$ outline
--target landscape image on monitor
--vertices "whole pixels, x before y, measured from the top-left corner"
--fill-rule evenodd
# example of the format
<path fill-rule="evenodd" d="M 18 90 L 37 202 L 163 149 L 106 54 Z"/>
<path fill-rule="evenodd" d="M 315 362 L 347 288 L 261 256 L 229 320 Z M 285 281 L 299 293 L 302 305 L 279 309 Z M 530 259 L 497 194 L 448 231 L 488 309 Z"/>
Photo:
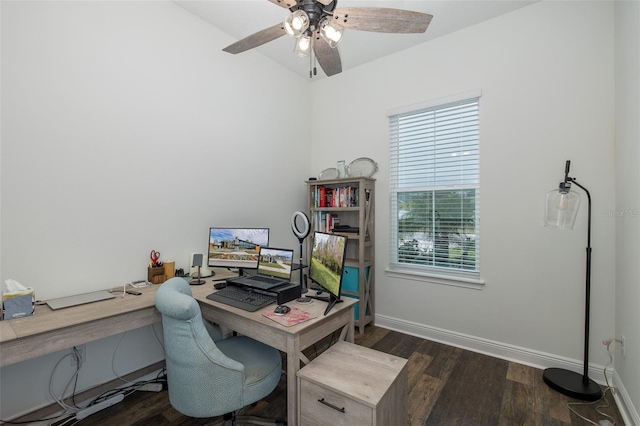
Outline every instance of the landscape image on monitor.
<path fill-rule="evenodd" d="M 258 264 L 258 258 L 260 247 L 264 246 L 268 246 L 269 238 L 269 232 L 268 228 L 210 228 L 209 237 L 208 260 L 208 265 L 212 267 L 245 268 L 256 268 Z"/>
<path fill-rule="evenodd" d="M 274 248 L 263 248 L 260 257 L 258 269 L 258 274 L 268 275 L 289 280 L 291 275 L 293 252 L 289 250 L 278 249 Z"/>
<path fill-rule="evenodd" d="M 344 262 L 344 257 L 346 238 L 341 236 L 316 232 L 314 238 L 310 270 L 310 276 L 312 280 L 320 285 L 336 297 L 340 296 L 340 287 Z"/>

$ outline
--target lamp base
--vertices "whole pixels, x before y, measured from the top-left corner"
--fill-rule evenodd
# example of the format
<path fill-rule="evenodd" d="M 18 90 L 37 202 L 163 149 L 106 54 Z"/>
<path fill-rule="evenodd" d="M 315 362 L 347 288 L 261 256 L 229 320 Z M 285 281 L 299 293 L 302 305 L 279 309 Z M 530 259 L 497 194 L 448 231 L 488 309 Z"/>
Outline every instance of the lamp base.
<path fill-rule="evenodd" d="M 603 394 L 601 387 L 595 382 L 587 377 L 588 383 L 584 384 L 583 375 L 572 371 L 558 368 L 549 368 L 544 370 L 543 375 L 543 379 L 546 384 L 553 389 L 561 393 L 574 398 L 587 401 L 595 401 L 600 399 Z"/>

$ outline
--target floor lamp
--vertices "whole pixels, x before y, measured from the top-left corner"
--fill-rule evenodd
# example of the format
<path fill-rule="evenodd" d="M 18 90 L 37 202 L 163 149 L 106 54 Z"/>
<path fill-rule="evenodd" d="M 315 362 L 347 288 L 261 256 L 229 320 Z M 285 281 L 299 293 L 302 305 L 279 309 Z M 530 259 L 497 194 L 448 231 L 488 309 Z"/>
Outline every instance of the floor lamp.
<path fill-rule="evenodd" d="M 580 195 L 570 191 L 572 182 L 586 193 L 588 202 L 588 221 L 586 259 L 586 277 L 584 339 L 583 373 L 581 374 L 561 368 L 549 368 L 544 370 L 543 379 L 546 384 L 555 390 L 566 395 L 580 400 L 595 401 L 602 397 L 601 387 L 588 377 L 589 333 L 590 298 L 591 258 L 591 199 L 589 191 L 573 178 L 569 177 L 570 161 L 566 161 L 564 181 L 559 184 L 559 189 L 547 193 L 546 201 L 545 226 L 555 227 L 572 230 L 580 203 Z"/>

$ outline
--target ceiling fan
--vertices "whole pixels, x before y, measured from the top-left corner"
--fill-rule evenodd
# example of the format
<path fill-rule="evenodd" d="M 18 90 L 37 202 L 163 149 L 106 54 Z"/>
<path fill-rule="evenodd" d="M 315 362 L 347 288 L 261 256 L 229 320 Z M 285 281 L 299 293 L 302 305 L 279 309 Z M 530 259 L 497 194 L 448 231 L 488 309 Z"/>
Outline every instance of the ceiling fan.
<path fill-rule="evenodd" d="M 310 64 L 316 59 L 327 76 L 335 75 L 343 70 L 337 46 L 342 37 L 344 29 L 389 33 L 424 33 L 433 17 L 429 14 L 401 9 L 366 7 L 353 7 L 337 8 L 337 0 L 267 0 L 290 11 L 283 22 L 255 33 L 224 48 L 223 51 L 234 54 L 240 53 L 274 40 L 286 34 L 296 39 L 294 52 L 301 56 L 310 58 Z M 312 64 L 310 70 L 310 78 L 317 72 Z"/>

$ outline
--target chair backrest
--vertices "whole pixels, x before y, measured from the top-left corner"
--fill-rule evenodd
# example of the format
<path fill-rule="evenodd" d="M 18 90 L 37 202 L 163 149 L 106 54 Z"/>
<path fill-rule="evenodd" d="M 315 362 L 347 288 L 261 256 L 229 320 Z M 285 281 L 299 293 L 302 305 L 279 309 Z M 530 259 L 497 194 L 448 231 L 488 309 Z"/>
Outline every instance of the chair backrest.
<path fill-rule="evenodd" d="M 218 348 L 205 327 L 198 302 L 193 298 L 189 284 L 182 278 L 177 277 L 167 280 L 156 292 L 155 303 L 162 316 L 163 329 L 169 396 L 172 406 L 182 414 L 192 417 L 214 417 L 237 410 L 244 407 L 243 388 L 245 377 L 244 365 L 224 355 Z"/>

